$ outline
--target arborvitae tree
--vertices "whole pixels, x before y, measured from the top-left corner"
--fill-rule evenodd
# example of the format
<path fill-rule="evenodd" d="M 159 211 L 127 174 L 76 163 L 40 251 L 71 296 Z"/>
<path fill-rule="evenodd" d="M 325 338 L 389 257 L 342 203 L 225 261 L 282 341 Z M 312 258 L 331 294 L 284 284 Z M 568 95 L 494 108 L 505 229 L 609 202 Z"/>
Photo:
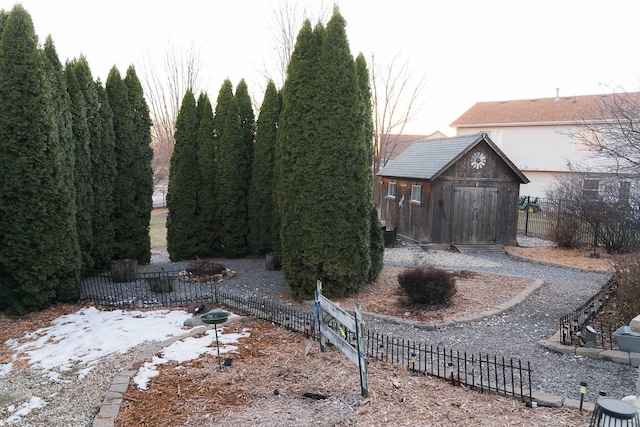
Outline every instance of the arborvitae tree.
<path fill-rule="evenodd" d="M 383 268 L 384 246 L 383 236 L 377 210 L 373 201 L 373 163 L 374 153 L 373 146 L 374 126 L 373 121 L 370 83 L 368 68 L 363 54 L 359 54 L 356 59 L 356 70 L 362 103 L 362 107 L 364 126 L 364 137 L 362 143 L 362 169 L 369 171 L 363 175 L 363 192 L 365 193 L 364 200 L 369 202 L 370 220 L 370 240 L 369 247 L 371 263 L 367 277 L 367 281 L 371 282 L 375 281 Z"/>
<path fill-rule="evenodd" d="M 278 121 L 281 109 L 281 97 L 271 79 L 267 86 L 257 123 L 254 155 L 248 205 L 249 233 L 248 239 L 251 252 L 257 254 L 264 254 L 279 247 L 278 233 L 274 231 L 279 222 L 276 215 L 275 196 L 276 177 L 275 172 L 275 158 Z"/>
<path fill-rule="evenodd" d="M 252 102 L 248 91 L 248 87 L 244 79 L 242 79 L 236 89 L 235 95 L 238 105 L 240 117 L 243 139 L 244 150 L 246 150 L 246 154 L 240 167 L 244 169 L 247 183 L 245 189 L 245 199 L 248 198 L 250 183 L 252 174 L 251 169 L 253 161 L 255 139 L 256 127 L 255 116 L 253 111 Z"/>
<path fill-rule="evenodd" d="M 233 93 L 233 88 L 230 80 L 225 80 L 220 90 L 214 116 L 214 129 L 216 140 L 216 198 L 217 222 L 221 254 L 230 257 L 239 257 L 245 255 L 248 251 L 246 239 L 247 233 L 247 171 L 245 166 L 248 154 L 243 139 L 243 133 L 240 118 L 240 113 L 237 100 Z"/>
<path fill-rule="evenodd" d="M 100 82 L 94 82 L 86 57 L 81 57 L 71 63 L 85 101 L 88 130 L 90 135 L 91 175 L 93 203 L 90 208 L 91 212 L 92 240 L 91 257 L 94 263 L 94 268 L 105 268 L 109 267 L 113 250 L 114 230 L 112 222 L 113 204 L 113 186 L 116 171 L 114 147 L 113 115 L 104 90 Z"/>
<path fill-rule="evenodd" d="M 5 10 L 0 10 L 0 36 L 1 36 L 3 28 L 7 18 L 8 14 Z"/>
<path fill-rule="evenodd" d="M 70 109 L 70 99 L 66 87 L 62 65 L 59 59 L 51 37 L 47 37 L 44 46 L 44 64 L 48 78 L 44 86 L 49 88 L 51 100 L 49 115 L 53 118 L 53 124 L 51 140 L 57 142 L 62 154 L 62 165 L 59 174 L 62 180 L 59 199 L 68 201 L 62 209 L 60 217 L 60 223 L 56 225 L 59 232 L 58 238 L 59 245 L 61 277 L 66 277 L 65 281 L 61 280 L 56 290 L 56 296 L 58 301 L 73 301 L 79 296 L 80 271 L 82 259 L 77 230 L 76 215 L 75 167 L 76 145 L 73 135 L 72 122 L 73 118 Z"/>
<path fill-rule="evenodd" d="M 172 261 L 196 258 L 197 253 L 195 242 L 199 239 L 200 227 L 198 216 L 198 196 L 200 184 L 200 176 L 198 168 L 198 148 L 197 144 L 198 124 L 198 117 L 195 98 L 191 89 L 188 89 L 184 97 L 176 120 L 175 145 L 171 159 L 167 199 L 169 214 L 167 220 L 167 250 Z"/>
<path fill-rule="evenodd" d="M 278 127 L 276 164 L 277 170 L 277 201 L 281 219 L 280 238 L 283 271 L 295 297 L 299 299 L 310 295 L 318 277 L 319 269 L 310 262 L 309 256 L 312 252 L 313 245 L 310 238 L 313 227 L 311 216 L 319 213 L 316 209 L 315 194 L 306 192 L 317 183 L 320 172 L 309 156 L 315 145 L 317 137 L 316 118 L 313 114 L 317 109 L 316 98 L 316 73 L 319 66 L 323 28 L 318 25 L 314 31 L 307 19 L 298 35 L 295 47 L 287 71 L 287 78 L 283 90 L 283 103 Z"/>
<path fill-rule="evenodd" d="M 92 210 L 94 205 L 91 162 L 90 135 L 87 119 L 87 110 L 86 103 L 72 64 L 67 63 L 64 73 L 65 80 L 70 101 L 70 107 L 72 124 L 73 140 L 75 147 L 74 181 L 76 208 L 76 225 L 82 260 L 82 269 L 93 269 L 92 248 L 93 242 L 92 229 Z"/>
<path fill-rule="evenodd" d="M 153 151 L 151 147 L 151 120 L 148 106 L 144 97 L 142 86 L 136 74 L 134 67 L 130 66 L 127 71 L 124 81 L 126 87 L 129 104 L 132 112 L 134 146 L 135 152 L 133 181 L 135 221 L 133 225 L 132 235 L 135 257 L 141 264 L 148 264 L 150 260 L 150 240 L 149 227 L 151 212 L 153 208 L 153 194 L 154 188 L 152 163 Z"/>
<path fill-rule="evenodd" d="M 135 178 L 136 156 L 139 151 L 134 137 L 132 112 L 127 95 L 127 89 L 117 68 L 113 67 L 110 71 L 106 83 L 106 91 L 113 114 L 115 144 L 116 178 L 114 184 L 113 199 L 114 203 L 113 220 L 115 235 L 113 249 L 113 259 L 137 259 L 137 246 L 133 239 L 136 234 L 136 193 L 134 189 L 136 182 Z"/>
<path fill-rule="evenodd" d="M 283 269 L 296 297 L 308 297 L 313 294 L 316 279 L 323 281 L 323 289 L 330 296 L 338 297 L 354 293 L 367 281 L 371 264 L 370 248 L 371 238 L 371 190 L 364 187 L 371 181 L 364 143 L 366 137 L 364 105 L 355 65 L 346 37 L 345 22 L 336 9 L 326 28 L 310 36 L 308 24 L 301 30 L 288 70 L 284 93 L 284 108 L 278 144 L 286 151 L 282 159 L 283 220 L 281 228 Z M 317 46 L 318 34 L 322 34 L 319 52 Z M 302 84 L 304 79 L 314 79 L 308 84 Z"/>
<path fill-rule="evenodd" d="M 76 227 L 71 195 L 65 184 L 63 170 L 63 154 L 53 112 L 54 80 L 45 68 L 46 58 L 38 49 L 36 36 L 31 18 L 21 5 L 16 5 L 5 18 L 0 39 L 0 170 L 2 174 L 0 189 L 0 285 L 0 309 L 19 314 L 48 307 L 58 297 L 73 297 L 71 290 L 78 291 L 77 272 L 79 258 L 70 246 L 68 233 Z"/>
<path fill-rule="evenodd" d="M 197 136 L 198 156 L 198 163 L 191 166 L 198 169 L 200 183 L 199 192 L 198 208 L 200 232 L 196 244 L 198 257 L 213 257 L 220 253 L 220 247 L 218 243 L 217 226 L 216 191 L 215 183 L 216 167 L 216 142 L 214 137 L 213 108 L 207 94 L 201 93 L 198 99 L 197 106 L 199 123 Z"/>

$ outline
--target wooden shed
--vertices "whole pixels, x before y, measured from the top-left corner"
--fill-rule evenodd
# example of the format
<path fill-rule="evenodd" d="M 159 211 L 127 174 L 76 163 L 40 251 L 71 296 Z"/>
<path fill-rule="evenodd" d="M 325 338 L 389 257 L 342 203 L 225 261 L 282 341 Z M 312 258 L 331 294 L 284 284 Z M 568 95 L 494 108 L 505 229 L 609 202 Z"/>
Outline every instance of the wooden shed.
<path fill-rule="evenodd" d="M 517 232 L 519 186 L 530 182 L 523 174 L 490 139 L 485 132 L 472 135 L 417 141 L 377 173 L 376 179 L 381 180 L 382 202 L 380 208 L 380 216 L 386 230 L 396 232 L 399 236 L 421 243 L 443 243 L 455 245 L 515 245 Z"/>

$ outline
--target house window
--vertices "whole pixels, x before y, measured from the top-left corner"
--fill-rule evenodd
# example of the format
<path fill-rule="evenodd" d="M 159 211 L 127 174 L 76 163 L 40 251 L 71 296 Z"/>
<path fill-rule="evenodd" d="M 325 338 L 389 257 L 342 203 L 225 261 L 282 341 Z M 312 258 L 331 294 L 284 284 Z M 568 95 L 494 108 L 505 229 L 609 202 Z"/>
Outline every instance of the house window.
<path fill-rule="evenodd" d="M 604 135 L 596 131 L 589 130 L 583 129 L 578 129 L 573 131 L 573 148 L 574 152 L 585 151 L 601 151 L 604 139 Z"/>
<path fill-rule="evenodd" d="M 411 190 L 411 195 L 410 202 L 420 204 L 421 202 L 421 185 L 412 185 Z"/>
<path fill-rule="evenodd" d="M 388 190 L 387 197 L 390 198 L 395 198 L 396 194 L 396 183 L 394 182 L 389 182 L 388 185 Z"/>
<path fill-rule="evenodd" d="M 598 179 L 588 178 L 584 178 L 582 188 L 583 198 L 590 201 L 598 200 L 600 183 Z"/>

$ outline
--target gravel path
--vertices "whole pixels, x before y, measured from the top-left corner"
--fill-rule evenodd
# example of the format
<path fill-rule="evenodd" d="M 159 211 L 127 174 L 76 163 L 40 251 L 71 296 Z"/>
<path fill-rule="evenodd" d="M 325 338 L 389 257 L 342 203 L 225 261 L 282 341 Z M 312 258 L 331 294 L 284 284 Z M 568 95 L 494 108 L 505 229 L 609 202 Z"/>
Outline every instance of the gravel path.
<path fill-rule="evenodd" d="M 424 250 L 416 246 L 402 246 L 385 250 L 385 265 L 404 266 L 430 266 L 449 269 L 460 269 L 541 279 L 544 285 L 521 304 L 501 314 L 485 320 L 434 331 L 425 330 L 406 325 L 391 323 L 372 317 L 367 319 L 367 329 L 387 335 L 472 354 L 489 354 L 530 361 L 534 375 L 533 382 L 536 391 L 575 399 L 579 399 L 580 381 L 587 381 L 587 400 L 594 402 L 601 390 L 610 396 L 619 398 L 636 393 L 638 370 L 630 366 L 611 362 L 550 352 L 538 344 L 540 340 L 551 337 L 559 328 L 559 318 L 583 303 L 599 290 L 609 279 L 608 273 L 582 271 L 516 260 L 503 253 L 477 253 L 465 255 L 440 249 Z M 224 283 L 221 290 L 269 298 L 279 295 L 290 295 L 289 289 L 280 272 L 272 272 L 264 270 L 264 259 L 250 261 L 222 260 L 229 268 L 238 269 L 238 279 Z M 518 238 L 519 244 L 524 247 L 549 244 L 537 239 Z"/>
<path fill-rule="evenodd" d="M 425 262 L 435 267 L 470 270 L 542 279 L 545 284 L 521 304 L 501 314 L 486 320 L 460 326 L 431 331 L 400 325 L 386 323 L 374 318 L 368 319 L 367 327 L 381 333 L 475 354 L 486 353 L 530 361 L 534 375 L 533 382 L 537 391 L 575 399 L 579 399 L 580 381 L 587 381 L 587 400 L 595 401 L 600 391 L 606 392 L 609 396 L 620 398 L 636 392 L 637 369 L 621 364 L 571 355 L 564 355 L 546 350 L 538 342 L 553 335 L 559 329 L 558 318 L 581 304 L 594 294 L 610 278 L 607 273 L 587 272 L 515 260 L 502 253 L 478 253 L 473 256 L 465 255 L 432 254 L 426 253 Z M 412 257 L 396 255 L 392 249 L 385 258 L 385 264 L 407 266 L 412 264 Z"/>
<path fill-rule="evenodd" d="M 479 253 L 472 256 L 453 253 L 442 250 L 423 250 L 414 245 L 385 250 L 385 264 L 403 266 L 426 265 L 450 269 L 462 269 L 542 279 L 544 285 L 519 305 L 504 313 L 485 320 L 459 326 L 433 331 L 384 322 L 374 318 L 367 319 L 367 328 L 379 333 L 471 354 L 495 354 L 532 363 L 534 391 L 578 399 L 580 380 L 588 383 L 586 401 L 595 402 L 599 391 L 605 391 L 610 396 L 618 398 L 635 393 L 637 371 L 632 367 L 604 361 L 549 352 L 538 344 L 540 340 L 552 336 L 558 328 L 558 317 L 583 303 L 609 279 L 606 273 L 584 272 L 515 260 L 502 253 Z M 20 401 L 35 396 L 43 397 L 50 402 L 21 421 L 22 425 L 35 426 L 66 425 L 75 427 L 89 425 L 104 397 L 104 391 L 114 376 L 151 347 L 154 343 L 146 343 L 125 354 L 114 355 L 99 362 L 89 375 L 66 374 L 63 381 L 52 381 L 44 377 L 42 372 L 32 369 L 13 371 L 0 377 L 0 397 L 11 396 Z M 219 283 L 220 290 L 248 296 L 257 296 L 275 300 L 292 294 L 280 271 L 265 270 L 264 258 L 235 260 L 218 260 L 238 273 L 237 278 Z M 161 251 L 152 256 L 152 265 L 140 267 L 139 271 L 176 270 L 185 268 L 188 262 L 168 264 L 168 256 Z M 0 403 L 0 427 L 10 414 L 2 411 L 6 403 Z M 55 396 L 65 397 L 55 401 Z"/>

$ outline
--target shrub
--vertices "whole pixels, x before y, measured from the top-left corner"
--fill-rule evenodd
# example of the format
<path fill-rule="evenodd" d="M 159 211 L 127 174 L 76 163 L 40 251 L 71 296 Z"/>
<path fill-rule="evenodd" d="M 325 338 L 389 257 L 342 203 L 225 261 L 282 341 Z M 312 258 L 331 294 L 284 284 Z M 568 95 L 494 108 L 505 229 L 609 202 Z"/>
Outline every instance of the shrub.
<path fill-rule="evenodd" d="M 625 323 L 623 324 L 628 324 L 633 318 L 640 314 L 640 254 L 634 253 L 632 254 L 618 255 L 613 258 L 612 265 L 614 273 L 614 278 L 618 284 L 617 294 L 618 308 L 619 313 Z"/>
<path fill-rule="evenodd" d="M 551 226 L 548 233 L 548 239 L 557 243 L 558 246 L 565 248 L 575 248 L 580 246 L 579 232 L 581 227 L 581 221 L 579 217 L 571 213 L 563 212 L 559 212 Z"/>
<path fill-rule="evenodd" d="M 414 268 L 406 270 L 398 275 L 398 280 L 401 287 L 406 293 L 410 300 L 414 304 L 445 305 L 450 303 L 452 298 L 457 291 L 454 275 L 446 271 L 429 267 L 431 268 Z"/>

